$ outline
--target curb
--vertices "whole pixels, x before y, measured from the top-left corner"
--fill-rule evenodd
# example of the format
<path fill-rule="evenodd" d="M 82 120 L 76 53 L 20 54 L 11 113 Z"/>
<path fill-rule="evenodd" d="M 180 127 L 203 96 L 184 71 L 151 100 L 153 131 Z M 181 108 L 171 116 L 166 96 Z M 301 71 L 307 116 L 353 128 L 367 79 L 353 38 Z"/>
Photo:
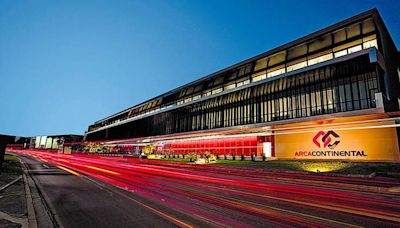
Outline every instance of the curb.
<path fill-rule="evenodd" d="M 32 195 L 29 187 L 27 175 L 28 173 L 27 169 L 25 165 L 22 161 L 18 156 L 16 156 L 18 159 L 21 165 L 21 167 L 23 171 L 23 179 L 25 191 L 26 202 L 28 218 L 28 227 L 31 228 L 37 228 L 37 221 L 35 212 L 33 204 Z"/>
<path fill-rule="evenodd" d="M 26 197 L 28 213 L 28 227 L 31 228 L 37 228 L 38 226 L 38 222 L 35 211 L 35 207 L 33 202 L 32 193 L 30 187 L 30 185 L 39 196 L 40 198 L 40 202 L 41 206 L 45 209 L 43 209 L 47 215 L 52 227 L 62 227 L 59 222 L 59 221 L 57 217 L 52 211 L 48 204 L 47 205 L 46 197 L 42 194 L 42 190 L 40 188 L 36 183 L 34 179 L 30 174 L 26 165 L 18 155 L 19 154 L 14 154 L 19 160 L 22 165 L 23 172 L 23 176 L 26 192 Z"/>
<path fill-rule="evenodd" d="M 35 212 L 34 208 L 33 203 L 31 192 L 29 187 L 27 178 L 25 173 L 26 171 L 24 167 L 24 170 L 23 177 L 25 188 L 25 193 L 27 206 L 28 220 L 28 224 L 29 228 L 37 228 L 37 221 Z"/>

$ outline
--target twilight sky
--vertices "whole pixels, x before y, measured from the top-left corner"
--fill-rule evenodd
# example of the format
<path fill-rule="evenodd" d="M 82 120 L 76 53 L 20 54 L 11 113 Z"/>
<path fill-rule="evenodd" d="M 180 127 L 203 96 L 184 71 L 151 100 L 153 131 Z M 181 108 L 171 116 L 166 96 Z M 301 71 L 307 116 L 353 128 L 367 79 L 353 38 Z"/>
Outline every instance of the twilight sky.
<path fill-rule="evenodd" d="M 141 1 L 102 1 L 98 0 L 30 1 L 0 0 L 0 134 L 8 134 L 26 136 L 60 134 L 83 134 L 88 125 L 98 120 L 184 84 L 328 26 L 339 21 L 374 7 L 378 8 L 398 47 L 400 47 L 400 1 L 365 1 L 361 0 L 349 1 L 245 1 L 187 1 L 183 0 Z"/>

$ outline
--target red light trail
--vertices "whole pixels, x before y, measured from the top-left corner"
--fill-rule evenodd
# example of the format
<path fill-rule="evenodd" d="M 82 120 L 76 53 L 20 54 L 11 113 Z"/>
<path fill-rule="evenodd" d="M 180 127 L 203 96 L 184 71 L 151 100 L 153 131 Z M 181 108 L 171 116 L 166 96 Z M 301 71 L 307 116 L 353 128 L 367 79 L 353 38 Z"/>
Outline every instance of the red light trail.
<path fill-rule="evenodd" d="M 246 227 L 256 226 L 303 227 L 338 227 L 349 226 L 353 227 L 368 226 L 384 227 L 400 225 L 400 195 L 388 191 L 388 187 L 399 186 L 400 182 L 385 178 L 378 177 L 371 179 L 337 176 L 271 171 L 248 168 L 235 168 L 212 165 L 194 165 L 167 161 L 147 160 L 142 160 L 134 158 L 110 157 L 78 154 L 67 155 L 54 153 L 23 150 L 14 150 L 13 152 L 32 156 L 44 162 L 53 164 L 64 170 L 77 176 L 85 175 L 106 183 L 128 190 L 158 205 L 172 209 L 178 213 L 191 217 L 194 221 L 200 221 L 211 226 Z M 146 209 L 180 226 L 188 227 L 192 226 L 190 221 L 184 221 L 159 209 L 142 202 L 137 202 Z"/>

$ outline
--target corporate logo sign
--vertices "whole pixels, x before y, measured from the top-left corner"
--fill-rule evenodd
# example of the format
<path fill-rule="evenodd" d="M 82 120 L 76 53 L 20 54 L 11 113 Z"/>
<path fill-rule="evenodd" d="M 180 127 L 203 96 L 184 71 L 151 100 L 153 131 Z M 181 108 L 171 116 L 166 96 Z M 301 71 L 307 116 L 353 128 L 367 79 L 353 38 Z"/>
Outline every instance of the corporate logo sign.
<path fill-rule="evenodd" d="M 312 150 L 296 151 L 295 153 L 295 157 L 314 157 L 318 158 L 335 157 L 362 157 L 367 156 L 364 150 L 338 150 L 337 147 L 341 141 L 339 134 L 332 130 L 326 131 L 319 131 L 313 136 L 311 141 L 314 145 L 316 150 Z"/>
<path fill-rule="evenodd" d="M 331 130 L 330 130 L 326 132 L 322 131 L 320 131 L 313 137 L 313 141 L 316 146 L 320 148 L 322 147 L 324 148 L 328 148 L 333 149 L 340 143 L 339 136 L 338 134 Z"/>

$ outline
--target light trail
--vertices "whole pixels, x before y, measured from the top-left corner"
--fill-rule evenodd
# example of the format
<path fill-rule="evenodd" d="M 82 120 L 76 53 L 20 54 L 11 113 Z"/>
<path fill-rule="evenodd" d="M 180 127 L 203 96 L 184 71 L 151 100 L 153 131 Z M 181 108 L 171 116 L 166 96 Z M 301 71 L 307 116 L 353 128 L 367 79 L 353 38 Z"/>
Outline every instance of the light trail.
<path fill-rule="evenodd" d="M 59 166 L 55 166 L 58 168 L 63 170 L 76 176 L 80 176 L 80 174 L 72 170 L 62 166 L 57 165 Z"/>
<path fill-rule="evenodd" d="M 85 166 L 87 168 L 99 171 L 110 174 L 115 175 L 119 175 L 119 173 L 117 172 L 112 171 L 105 169 L 97 167 L 91 166 L 87 166 L 89 165 Z"/>
<path fill-rule="evenodd" d="M 361 227 L 365 226 L 386 227 L 400 226 L 400 195 L 391 193 L 387 189 L 400 184 L 398 180 L 377 177 L 372 179 L 367 179 L 342 176 L 334 176 L 261 170 L 248 168 L 238 168 L 203 165 L 194 165 L 161 161 L 154 161 L 115 157 L 106 157 L 78 154 L 67 155 L 34 151 L 15 151 L 41 159 L 53 164 L 66 171 L 68 170 L 85 175 L 130 191 L 134 194 L 154 203 L 150 205 L 143 201 L 134 202 L 141 207 L 179 226 L 189 227 L 196 226 L 196 221 L 213 226 L 242 227 L 262 226 L 297 227 Z M 178 217 L 190 217 L 190 222 Z M 173 216 L 168 210 L 175 210 Z"/>

